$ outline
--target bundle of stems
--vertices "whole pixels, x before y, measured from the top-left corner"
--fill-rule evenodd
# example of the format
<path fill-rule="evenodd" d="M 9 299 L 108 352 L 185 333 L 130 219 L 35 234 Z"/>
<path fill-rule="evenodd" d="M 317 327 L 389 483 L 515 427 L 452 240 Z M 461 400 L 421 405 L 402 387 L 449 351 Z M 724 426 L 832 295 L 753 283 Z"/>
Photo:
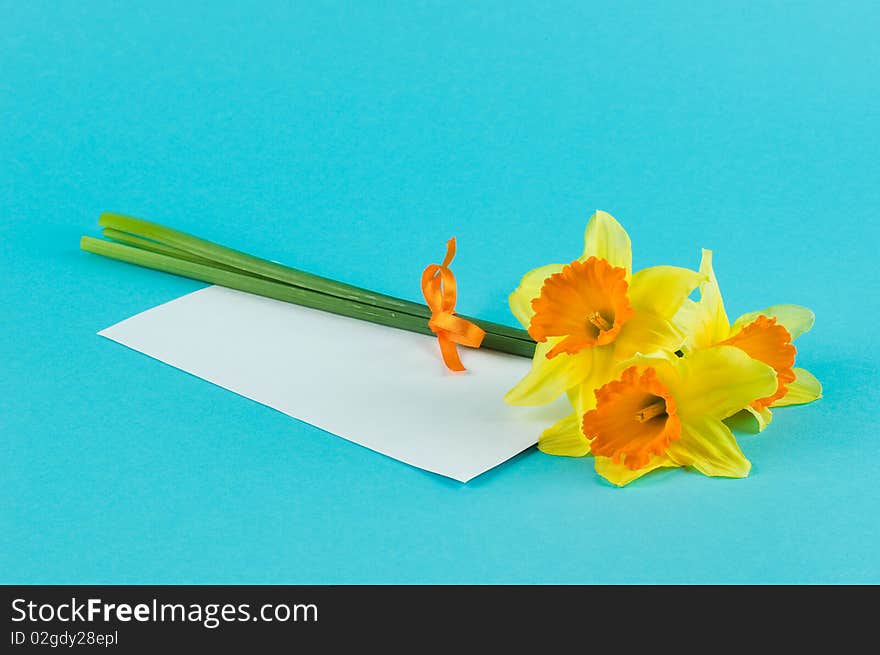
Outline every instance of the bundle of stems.
<path fill-rule="evenodd" d="M 303 271 L 257 257 L 151 222 L 114 213 L 103 213 L 99 220 L 104 239 L 83 236 L 80 245 L 83 250 L 122 261 L 230 288 L 370 322 L 424 334 L 433 334 L 427 324 L 432 312 L 426 305 L 375 292 Z M 525 330 L 462 315 L 485 331 L 482 347 L 530 358 L 535 351 L 535 342 Z"/>

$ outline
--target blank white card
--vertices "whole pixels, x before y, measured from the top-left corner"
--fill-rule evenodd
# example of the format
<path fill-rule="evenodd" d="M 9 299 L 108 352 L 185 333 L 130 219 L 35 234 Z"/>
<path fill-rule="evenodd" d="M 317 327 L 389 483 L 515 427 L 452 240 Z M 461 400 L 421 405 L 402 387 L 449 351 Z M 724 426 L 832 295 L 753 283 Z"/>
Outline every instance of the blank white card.
<path fill-rule="evenodd" d="M 540 432 L 567 411 L 563 399 L 546 408 L 522 408 L 507 406 L 502 397 L 531 367 L 528 359 L 485 350 L 460 349 L 467 373 L 450 373 L 442 364 L 436 339 L 215 286 L 202 289 L 134 316 L 98 333 L 105 337 L 248 398 L 402 462 L 464 482 L 496 466 L 535 443 Z"/>

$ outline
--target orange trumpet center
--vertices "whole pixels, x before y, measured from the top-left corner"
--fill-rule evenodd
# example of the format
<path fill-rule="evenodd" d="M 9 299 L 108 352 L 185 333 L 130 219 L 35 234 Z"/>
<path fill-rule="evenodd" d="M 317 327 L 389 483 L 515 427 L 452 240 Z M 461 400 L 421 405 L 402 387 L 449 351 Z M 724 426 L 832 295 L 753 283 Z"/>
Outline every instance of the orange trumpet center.
<path fill-rule="evenodd" d="M 633 470 L 641 468 L 648 464 L 652 456 L 663 454 L 671 442 L 680 438 L 681 424 L 676 412 L 675 403 L 668 390 L 657 377 L 655 369 L 648 367 L 640 374 L 637 367 L 630 367 L 624 371 L 619 380 L 609 382 L 596 391 L 597 406 L 583 416 L 582 427 L 585 436 L 590 440 L 591 452 L 596 455 L 609 457 Z"/>
<path fill-rule="evenodd" d="M 753 401 L 751 405 L 757 410 L 769 406 L 775 401 L 785 396 L 789 384 L 794 381 L 795 375 L 792 368 L 795 362 L 796 348 L 791 342 L 791 334 L 781 325 L 777 324 L 777 319 L 761 315 L 737 333 L 720 344 L 731 345 L 741 349 L 751 357 L 772 367 L 777 373 L 777 388 L 775 393 L 770 396 Z"/>
<path fill-rule="evenodd" d="M 548 359 L 562 353 L 574 354 L 588 347 L 609 344 L 614 340 L 624 324 L 634 314 L 627 296 L 626 270 L 621 267 L 613 267 L 604 259 L 592 257 L 583 262 L 575 261 L 545 280 L 539 296 L 531 301 L 535 312 L 529 327 L 529 333 L 536 341 L 545 342 L 550 337 L 565 337 L 546 354 Z"/>

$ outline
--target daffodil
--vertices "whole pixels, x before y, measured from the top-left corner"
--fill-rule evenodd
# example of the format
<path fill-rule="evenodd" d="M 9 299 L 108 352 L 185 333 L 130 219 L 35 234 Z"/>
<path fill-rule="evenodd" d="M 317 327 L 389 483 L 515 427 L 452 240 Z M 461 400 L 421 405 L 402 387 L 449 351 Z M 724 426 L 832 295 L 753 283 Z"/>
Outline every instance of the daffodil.
<path fill-rule="evenodd" d="M 738 347 L 723 345 L 700 350 L 685 358 L 664 354 L 636 357 L 617 379 L 607 383 L 595 391 L 596 407 L 580 417 L 579 436 L 594 456 L 596 471 L 615 485 L 622 486 L 655 469 L 666 467 L 689 467 L 706 475 L 741 478 L 747 476 L 751 466 L 723 420 L 754 400 L 772 393 L 777 385 L 777 375 L 772 367 L 749 356 Z"/>
<path fill-rule="evenodd" d="M 772 418 L 770 407 L 808 403 L 822 397 L 821 383 L 805 369 L 795 367 L 796 349 L 792 341 L 812 328 L 814 320 L 814 312 L 802 306 L 787 304 L 776 305 L 742 315 L 731 324 L 728 319 L 712 264 L 712 251 L 703 249 L 700 270 L 705 276 L 705 281 L 700 285 L 700 301 L 685 300 L 674 321 L 688 335 L 683 348 L 686 357 L 697 351 L 720 344 L 737 347 L 752 357 L 774 368 L 777 376 L 777 387 L 771 392 L 742 406 L 757 419 L 759 429 L 763 430 Z"/>
<path fill-rule="evenodd" d="M 550 264 L 527 273 L 509 299 L 512 312 L 537 343 L 531 371 L 504 397 L 508 403 L 516 405 L 539 405 L 548 403 L 567 392 L 576 412 L 547 430 L 538 442 L 558 442 L 565 454 L 581 454 L 582 444 L 577 438 L 577 416 L 595 406 L 594 390 L 619 373 L 620 364 L 637 354 L 676 350 L 684 343 L 685 335 L 672 321 L 682 303 L 704 278 L 699 272 L 672 266 L 656 266 L 632 273 L 631 239 L 621 225 L 609 214 L 598 210 L 591 218 L 585 230 L 585 246 L 582 256 L 569 264 Z"/>

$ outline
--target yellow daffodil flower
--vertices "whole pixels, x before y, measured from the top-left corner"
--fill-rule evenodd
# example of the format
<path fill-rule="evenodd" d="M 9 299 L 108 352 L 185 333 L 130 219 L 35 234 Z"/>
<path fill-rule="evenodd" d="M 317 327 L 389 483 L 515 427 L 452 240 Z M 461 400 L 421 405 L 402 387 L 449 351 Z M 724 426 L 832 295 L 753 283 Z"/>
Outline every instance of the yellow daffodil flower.
<path fill-rule="evenodd" d="M 622 486 L 649 472 L 662 467 L 689 467 L 709 476 L 746 477 L 751 465 L 741 451 L 733 435 L 723 420 L 754 400 L 771 394 L 777 387 L 777 376 L 773 368 L 749 356 L 736 346 L 723 345 L 700 350 L 685 358 L 664 354 L 636 357 L 617 379 L 607 383 L 595 391 L 596 407 L 582 415 L 579 432 L 586 448 L 594 454 L 596 471 L 613 484 Z"/>
<path fill-rule="evenodd" d="M 509 299 L 512 312 L 538 343 L 531 371 L 505 396 L 508 403 L 516 405 L 539 405 L 549 403 L 562 394 L 591 381 L 602 384 L 613 376 L 614 365 L 639 353 L 650 353 L 657 350 L 675 350 L 684 342 L 684 335 L 671 321 L 688 295 L 704 278 L 697 272 L 673 266 L 656 266 L 631 274 L 631 240 L 621 225 L 609 214 L 598 210 L 586 225 L 584 255 L 570 264 L 550 264 L 527 273 Z"/>
<path fill-rule="evenodd" d="M 564 451 L 557 454 L 583 455 L 583 437 L 579 433 L 577 417 L 595 406 L 594 390 L 619 373 L 620 364 L 637 354 L 677 350 L 682 344 L 686 335 L 671 322 L 686 297 L 703 279 L 702 273 L 671 266 L 650 267 L 632 274 L 631 240 L 621 225 L 609 214 L 598 210 L 586 225 L 584 255 L 570 264 L 550 264 L 527 273 L 510 297 L 511 311 L 538 343 L 531 371 L 504 397 L 508 403 L 516 405 L 539 405 L 548 403 L 567 392 L 576 412 L 542 433 L 539 443 L 543 450 L 546 443 Z"/>
<path fill-rule="evenodd" d="M 773 367 L 777 375 L 777 387 L 769 394 L 751 401 L 741 408 L 747 410 L 756 418 L 760 430 L 764 429 L 773 417 L 769 407 L 807 403 L 822 397 L 822 387 L 818 380 L 805 369 L 794 367 L 796 351 L 793 341 L 812 327 L 814 320 L 813 312 L 807 308 L 788 304 L 777 305 L 742 315 L 731 325 L 728 319 L 712 264 L 712 251 L 703 249 L 700 270 L 706 277 L 700 288 L 700 301 L 685 300 L 674 320 L 687 336 L 683 349 L 687 357 L 699 350 L 721 344 L 737 347 L 755 359 Z"/>

